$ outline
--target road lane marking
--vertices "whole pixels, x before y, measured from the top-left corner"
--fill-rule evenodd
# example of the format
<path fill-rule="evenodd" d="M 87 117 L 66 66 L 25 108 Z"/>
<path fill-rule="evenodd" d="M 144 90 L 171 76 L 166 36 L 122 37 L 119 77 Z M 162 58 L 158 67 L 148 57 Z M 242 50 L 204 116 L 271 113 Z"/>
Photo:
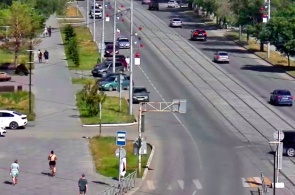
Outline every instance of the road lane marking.
<path fill-rule="evenodd" d="M 197 189 L 202 189 L 202 186 L 198 179 L 194 180 L 193 181 L 193 182 Z"/>
<path fill-rule="evenodd" d="M 185 130 L 188 134 L 192 141 L 195 147 L 198 158 L 199 164 L 200 169 L 202 170 L 203 167 L 202 164 L 200 152 L 195 140 L 194 139 L 190 132 L 186 127 L 181 121 L 176 114 L 172 112 L 173 115 Z M 140 66 L 138 66 L 139 68 L 147 79 L 151 85 L 160 97 L 164 102 L 167 102 L 164 98 L 160 93 L 152 82 L 147 75 Z"/>
<path fill-rule="evenodd" d="M 194 191 L 192 195 L 195 195 L 197 191 Z"/>
<path fill-rule="evenodd" d="M 257 184 L 262 184 L 262 181 L 260 177 L 253 177 L 253 178 Z"/>
<path fill-rule="evenodd" d="M 182 190 L 184 189 L 184 181 L 182 180 L 177 180 L 177 182 Z"/>
<path fill-rule="evenodd" d="M 169 185 L 167 188 L 167 190 L 172 190 L 172 187 Z"/>
<path fill-rule="evenodd" d="M 153 181 L 151 180 L 147 180 L 147 186 L 149 190 L 155 190 L 156 189 Z"/>
<path fill-rule="evenodd" d="M 241 178 L 243 187 L 247 188 L 251 186 L 247 183 L 247 182 L 245 178 Z"/>

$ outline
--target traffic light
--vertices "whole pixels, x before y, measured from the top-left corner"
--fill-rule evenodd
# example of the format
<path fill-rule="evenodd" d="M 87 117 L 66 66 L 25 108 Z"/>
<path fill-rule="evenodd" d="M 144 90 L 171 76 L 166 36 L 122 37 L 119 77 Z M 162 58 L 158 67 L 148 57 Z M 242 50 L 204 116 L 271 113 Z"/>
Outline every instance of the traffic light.
<path fill-rule="evenodd" d="M 145 115 L 141 115 L 141 132 L 144 132 L 145 128 Z"/>

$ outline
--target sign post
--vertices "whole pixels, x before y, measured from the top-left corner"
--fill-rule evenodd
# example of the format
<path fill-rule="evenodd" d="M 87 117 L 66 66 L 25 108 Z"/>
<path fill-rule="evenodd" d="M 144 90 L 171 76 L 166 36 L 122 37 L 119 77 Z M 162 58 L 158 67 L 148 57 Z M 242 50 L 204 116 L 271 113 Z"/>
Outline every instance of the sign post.
<path fill-rule="evenodd" d="M 122 147 L 125 146 L 126 146 L 126 131 L 117 131 L 116 141 L 116 145 L 120 147 L 116 150 L 116 156 L 119 157 L 119 164 L 118 168 L 119 172 L 118 177 L 119 182 L 120 182 L 121 176 L 121 162 L 122 158 L 125 158 L 126 154 L 126 150 Z"/>

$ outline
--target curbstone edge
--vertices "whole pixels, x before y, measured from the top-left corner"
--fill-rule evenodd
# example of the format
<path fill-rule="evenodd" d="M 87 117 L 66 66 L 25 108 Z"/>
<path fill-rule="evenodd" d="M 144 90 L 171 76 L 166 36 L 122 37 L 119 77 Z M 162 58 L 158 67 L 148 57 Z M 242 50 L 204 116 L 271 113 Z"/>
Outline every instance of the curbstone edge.
<path fill-rule="evenodd" d="M 130 126 L 138 124 L 138 122 L 134 122 L 132 123 L 125 123 L 111 124 L 101 124 L 102 127 L 117 127 Z M 99 124 L 91 124 L 89 125 L 85 124 L 81 126 L 86 127 L 98 127 L 101 125 Z"/>

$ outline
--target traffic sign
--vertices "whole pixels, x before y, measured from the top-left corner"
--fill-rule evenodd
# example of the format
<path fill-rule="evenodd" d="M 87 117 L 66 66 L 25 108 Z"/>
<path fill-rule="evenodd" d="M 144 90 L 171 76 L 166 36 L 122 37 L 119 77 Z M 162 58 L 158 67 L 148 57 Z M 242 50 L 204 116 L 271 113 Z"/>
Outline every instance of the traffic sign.
<path fill-rule="evenodd" d="M 275 131 L 273 135 L 275 140 L 278 141 L 282 141 L 284 138 L 284 133 L 281 131 Z"/>
<path fill-rule="evenodd" d="M 117 148 L 115 152 L 116 157 L 119 158 L 120 157 L 121 158 L 125 158 L 126 156 L 126 150 L 123 148 Z"/>
<path fill-rule="evenodd" d="M 126 131 L 117 131 L 116 144 L 118 146 L 126 146 Z"/>

